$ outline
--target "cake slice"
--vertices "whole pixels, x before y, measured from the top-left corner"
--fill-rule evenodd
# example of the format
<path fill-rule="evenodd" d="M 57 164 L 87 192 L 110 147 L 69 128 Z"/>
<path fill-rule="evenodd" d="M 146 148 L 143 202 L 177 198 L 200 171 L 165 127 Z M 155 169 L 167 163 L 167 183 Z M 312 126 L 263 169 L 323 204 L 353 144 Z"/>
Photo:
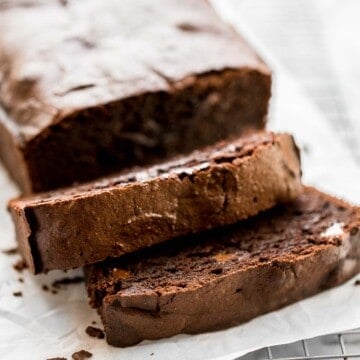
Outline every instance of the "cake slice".
<path fill-rule="evenodd" d="M 154 163 L 166 157 L 181 153 L 188 153 L 195 149 L 241 133 L 249 129 L 263 129 L 265 122 L 270 94 L 271 80 L 270 70 L 241 36 L 219 18 L 206 0 L 110 0 L 68 1 L 53 0 L 45 1 L 36 0 L 30 1 L 0 1 L 0 157 L 24 193 L 44 191 L 97 178 L 130 166 Z"/>
<path fill-rule="evenodd" d="M 224 228 L 220 228 L 154 247 L 140 252 L 86 267 L 86 282 L 91 305 L 98 310 L 103 321 L 108 343 L 117 346 L 127 346 L 135 344 L 144 339 L 158 339 L 182 333 L 197 333 L 225 328 L 247 321 L 259 315 L 279 308 L 317 293 L 322 290 L 342 283 L 360 271 L 360 209 L 311 188 L 307 188 L 292 204 L 279 206 L 253 218 Z"/>
<path fill-rule="evenodd" d="M 260 132 L 228 142 L 223 142 L 195 152 L 188 156 L 152 167 L 128 172 L 124 174 L 81 186 L 11 201 L 9 206 L 16 228 L 17 237 L 23 257 L 30 269 L 35 273 L 44 272 L 54 269 L 67 269 L 81 266 L 141 249 L 172 238 L 235 222 L 254 215 L 279 203 L 289 201 L 298 195 L 301 189 L 299 156 L 297 148 L 291 135 Z"/>

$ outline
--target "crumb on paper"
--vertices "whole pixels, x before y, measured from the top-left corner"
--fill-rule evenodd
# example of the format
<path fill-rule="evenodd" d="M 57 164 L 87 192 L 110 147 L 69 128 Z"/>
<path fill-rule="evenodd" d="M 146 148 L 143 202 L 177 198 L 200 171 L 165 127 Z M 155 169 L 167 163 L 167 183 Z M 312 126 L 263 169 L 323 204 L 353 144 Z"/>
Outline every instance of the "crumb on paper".
<path fill-rule="evenodd" d="M 27 268 L 27 267 L 26 263 L 22 260 L 20 260 L 16 262 L 13 266 L 13 267 L 16 271 L 21 272 L 25 269 Z"/>
<path fill-rule="evenodd" d="M 2 250 L 2 253 L 6 255 L 14 255 L 18 253 L 18 248 L 16 247 L 11 248 Z"/>
<path fill-rule="evenodd" d="M 81 283 L 84 281 L 84 277 L 78 276 L 76 276 L 72 278 L 68 277 L 66 277 L 53 281 L 52 285 L 53 287 L 58 289 L 59 288 L 63 285 L 68 285 Z"/>
<path fill-rule="evenodd" d="M 97 338 L 99 339 L 103 339 L 105 338 L 105 334 L 104 331 L 98 328 L 92 326 L 88 326 L 85 330 L 86 333 L 91 337 Z"/>
<path fill-rule="evenodd" d="M 23 295 L 21 291 L 16 291 L 18 292 L 13 292 L 13 296 L 18 297 L 24 296 Z"/>
<path fill-rule="evenodd" d="M 77 360 L 82 360 L 87 359 L 92 357 L 92 353 L 89 352 L 85 350 L 81 350 L 72 354 L 72 359 Z"/>

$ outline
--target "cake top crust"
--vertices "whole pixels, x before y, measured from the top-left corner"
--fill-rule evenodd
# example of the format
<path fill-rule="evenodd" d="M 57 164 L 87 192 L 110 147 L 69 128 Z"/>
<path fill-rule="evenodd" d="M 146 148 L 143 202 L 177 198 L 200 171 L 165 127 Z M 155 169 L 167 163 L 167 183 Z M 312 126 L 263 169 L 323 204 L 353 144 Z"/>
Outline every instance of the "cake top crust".
<path fill-rule="evenodd" d="M 191 0 L 109 0 L 105 2 L 96 0 L 33 0 L 29 1 L 7 0 L 0 2 L 0 102 L 1 106 L 0 121 L 21 139 L 27 141 L 41 134 L 44 129 L 84 110 L 148 92 L 173 92 L 196 82 L 198 76 L 203 76 L 229 69 L 240 71 L 255 70 L 269 75 L 269 70 L 248 44 L 218 17 L 207 1 Z"/>

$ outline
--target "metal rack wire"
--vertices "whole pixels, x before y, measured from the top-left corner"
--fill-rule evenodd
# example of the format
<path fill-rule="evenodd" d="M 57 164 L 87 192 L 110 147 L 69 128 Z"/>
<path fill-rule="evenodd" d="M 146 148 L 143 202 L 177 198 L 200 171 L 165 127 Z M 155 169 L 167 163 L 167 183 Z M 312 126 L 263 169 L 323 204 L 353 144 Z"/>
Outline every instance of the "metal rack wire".
<path fill-rule="evenodd" d="M 233 360 L 272 360 L 333 360 L 360 359 L 360 351 L 355 349 L 360 349 L 360 329 L 355 330 L 347 331 L 341 333 L 323 336 L 318 338 L 306 340 L 302 340 L 296 343 L 281 346 L 267 347 Z"/>

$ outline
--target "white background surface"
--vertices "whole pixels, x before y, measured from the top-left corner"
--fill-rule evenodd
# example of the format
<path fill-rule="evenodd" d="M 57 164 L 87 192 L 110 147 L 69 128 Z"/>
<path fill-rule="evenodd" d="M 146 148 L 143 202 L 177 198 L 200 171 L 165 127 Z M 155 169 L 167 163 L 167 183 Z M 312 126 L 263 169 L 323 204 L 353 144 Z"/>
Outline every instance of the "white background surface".
<path fill-rule="evenodd" d="M 42 285 L 51 283 L 54 279 L 79 274 L 80 270 L 70 273 L 54 272 L 47 276 L 34 277 L 25 271 L 21 276 L 10 267 L 19 257 L 0 254 L 0 359 L 44 359 L 56 356 L 63 356 L 70 359 L 73 352 L 83 349 L 93 352 L 95 359 L 184 359 L 233 358 L 254 349 L 269 345 L 289 342 L 331 332 L 335 332 L 360 326 L 360 287 L 355 287 L 352 280 L 346 285 L 293 305 L 284 309 L 258 318 L 247 324 L 221 332 L 192 336 L 183 335 L 156 342 L 144 342 L 135 347 L 124 349 L 116 349 L 106 345 L 104 340 L 89 338 L 83 330 L 94 320 L 98 321 L 97 326 L 102 327 L 95 312 L 88 307 L 83 284 L 65 286 L 57 295 L 42 291 Z M 270 126 L 273 129 L 293 132 L 302 148 L 307 148 L 303 153 L 304 181 L 360 204 L 360 169 L 351 148 L 344 145 L 343 140 L 325 117 L 307 100 L 276 57 L 272 56 L 253 35 L 246 23 L 239 21 L 239 14 L 232 8 L 234 1 L 220 0 L 222 12 L 231 19 L 236 21 L 264 53 L 277 74 L 275 83 Z M 7 200 L 16 194 L 15 188 L 10 182 L 2 168 L 0 168 L 0 230 L 1 248 L 6 249 L 15 245 L 13 230 L 9 217 L 5 210 Z M 23 291 L 23 297 L 15 297 L 11 294 L 15 291 Z M 18 282 L 18 276 L 24 277 L 24 285 Z"/>
<path fill-rule="evenodd" d="M 229 19 L 241 27 L 246 26 L 257 36 L 266 47 L 266 55 L 271 54 L 291 73 L 313 101 L 326 116 L 326 120 L 337 133 L 344 146 L 348 148 L 360 167 L 360 42 L 358 38 L 360 31 L 360 1 L 356 0 L 220 0 L 213 0 Z"/>

